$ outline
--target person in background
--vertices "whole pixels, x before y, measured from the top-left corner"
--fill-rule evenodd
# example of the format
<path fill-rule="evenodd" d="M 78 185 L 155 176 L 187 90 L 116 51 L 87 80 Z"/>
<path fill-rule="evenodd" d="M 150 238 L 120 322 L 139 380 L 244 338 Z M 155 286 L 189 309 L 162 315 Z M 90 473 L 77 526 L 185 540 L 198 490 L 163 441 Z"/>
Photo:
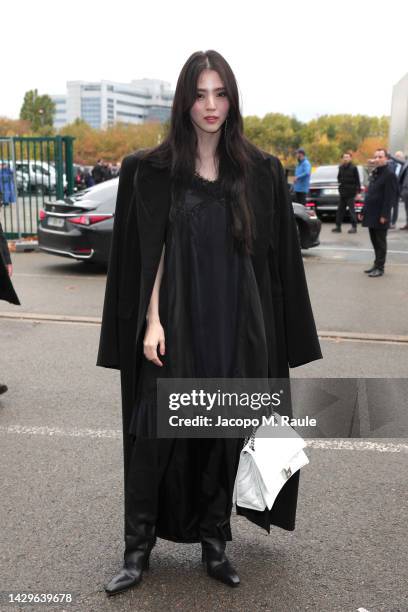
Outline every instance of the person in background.
<path fill-rule="evenodd" d="M 79 192 L 81 190 L 85 187 L 83 170 L 79 165 L 76 170 L 76 172 L 74 178 L 75 187 L 76 187 Z"/>
<path fill-rule="evenodd" d="M 106 172 L 105 165 L 106 165 L 103 159 L 99 159 L 93 169 L 91 173 L 94 180 L 95 184 L 98 184 L 106 180 Z"/>
<path fill-rule="evenodd" d="M 93 177 L 91 173 L 88 168 L 85 168 L 84 171 L 84 181 L 86 188 L 89 188 L 95 185 L 95 182 Z"/>
<path fill-rule="evenodd" d="M 112 169 L 112 165 L 109 161 L 109 163 L 105 163 L 104 167 L 105 173 L 105 179 L 103 180 L 111 180 L 109 179 L 113 178 Z"/>
<path fill-rule="evenodd" d="M 16 202 L 16 197 L 13 171 L 6 162 L 0 163 L 0 191 L 2 199 L 2 205 L 7 206 Z"/>
<path fill-rule="evenodd" d="M 369 228 L 369 234 L 375 253 L 375 260 L 373 266 L 369 269 L 363 271 L 371 277 L 379 277 L 383 275 L 387 248 L 387 230 L 388 230 L 392 207 L 399 194 L 397 178 L 388 164 L 387 152 L 383 149 L 376 149 L 374 157 L 375 168 L 370 176 L 370 180 L 362 211 L 358 214 L 358 218 L 362 221 L 362 226 Z"/>
<path fill-rule="evenodd" d="M 11 280 L 13 269 L 12 263 L 7 241 L 3 231 L 2 226 L 0 222 L 0 300 L 4 300 L 14 304 L 20 305 L 19 300 L 14 290 Z M 6 384 L 0 382 L 0 395 L 6 392 L 8 388 Z"/>
<path fill-rule="evenodd" d="M 111 174 L 113 178 L 119 176 L 120 168 L 120 162 L 117 162 L 117 163 L 111 166 Z"/>
<path fill-rule="evenodd" d="M 406 219 L 406 224 L 399 228 L 401 230 L 408 230 L 408 161 L 406 161 L 401 168 L 398 179 L 399 179 L 399 190 L 400 196 L 405 205 Z"/>
<path fill-rule="evenodd" d="M 346 208 L 348 208 L 351 219 L 351 223 L 352 227 L 348 230 L 348 233 L 356 233 L 357 229 L 357 220 L 355 210 L 355 196 L 361 189 L 359 173 L 357 168 L 352 162 L 352 154 L 349 152 L 344 152 L 341 165 L 339 166 L 338 177 L 340 200 L 337 210 L 336 217 L 336 227 L 331 230 L 334 232 L 342 232 L 341 228 Z"/>
<path fill-rule="evenodd" d="M 388 154 L 388 165 L 395 174 L 398 179 L 405 162 L 405 157 L 402 151 L 396 151 L 394 155 Z M 398 197 L 392 209 L 391 214 L 391 222 L 389 227 L 390 231 L 396 229 L 396 224 L 398 217 L 399 201 L 399 197 Z"/>
<path fill-rule="evenodd" d="M 305 150 L 303 148 L 299 148 L 296 152 L 298 163 L 295 169 L 295 176 L 293 188 L 295 195 L 295 201 L 304 205 L 306 204 L 306 196 L 309 190 L 311 171 L 311 165 L 306 156 Z"/>

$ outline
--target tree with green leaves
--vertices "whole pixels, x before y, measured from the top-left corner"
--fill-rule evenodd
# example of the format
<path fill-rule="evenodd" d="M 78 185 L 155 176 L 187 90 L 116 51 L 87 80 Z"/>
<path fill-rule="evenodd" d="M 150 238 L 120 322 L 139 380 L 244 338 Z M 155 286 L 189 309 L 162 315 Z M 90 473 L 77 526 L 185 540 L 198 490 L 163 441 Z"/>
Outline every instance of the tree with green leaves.
<path fill-rule="evenodd" d="M 38 89 L 30 90 L 25 93 L 23 104 L 20 111 L 20 119 L 29 121 L 31 125 L 31 129 L 35 132 L 41 131 L 43 127 L 53 127 L 53 119 L 55 108 L 55 104 L 48 94 L 38 95 Z"/>

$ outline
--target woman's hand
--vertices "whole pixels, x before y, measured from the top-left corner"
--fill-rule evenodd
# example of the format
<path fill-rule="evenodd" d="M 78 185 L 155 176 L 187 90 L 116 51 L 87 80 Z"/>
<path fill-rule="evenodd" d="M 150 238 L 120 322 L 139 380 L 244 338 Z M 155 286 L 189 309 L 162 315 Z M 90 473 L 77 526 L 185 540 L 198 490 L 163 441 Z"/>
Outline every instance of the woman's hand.
<path fill-rule="evenodd" d="M 159 345 L 160 356 L 165 354 L 165 337 L 164 330 L 159 320 L 155 319 L 147 322 L 147 327 L 143 343 L 144 347 L 144 354 L 147 359 L 159 366 L 163 366 L 163 364 L 160 360 L 157 353 L 157 346 Z"/>

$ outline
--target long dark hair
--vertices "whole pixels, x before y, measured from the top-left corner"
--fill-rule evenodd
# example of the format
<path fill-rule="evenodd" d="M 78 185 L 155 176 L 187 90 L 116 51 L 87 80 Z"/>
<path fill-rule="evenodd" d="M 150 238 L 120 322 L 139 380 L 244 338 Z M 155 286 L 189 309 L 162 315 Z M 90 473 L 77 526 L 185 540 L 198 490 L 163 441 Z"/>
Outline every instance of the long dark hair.
<path fill-rule="evenodd" d="M 168 134 L 161 144 L 147 151 L 144 157 L 160 167 L 169 166 L 172 179 L 172 199 L 178 197 L 184 184 L 191 178 L 195 171 L 195 162 L 197 147 L 197 137 L 190 116 L 190 110 L 196 100 L 198 77 L 205 68 L 217 71 L 222 81 L 230 104 L 227 119 L 227 130 L 223 124 L 216 152 L 219 162 L 219 172 L 220 182 L 232 211 L 232 233 L 237 242 L 237 247 L 248 253 L 252 253 L 252 241 L 256 234 L 254 218 L 249 201 L 249 184 L 251 167 L 262 152 L 246 138 L 243 132 L 243 121 L 239 106 L 239 96 L 237 84 L 233 71 L 223 56 L 214 50 L 193 52 L 184 65 L 177 81 Z"/>

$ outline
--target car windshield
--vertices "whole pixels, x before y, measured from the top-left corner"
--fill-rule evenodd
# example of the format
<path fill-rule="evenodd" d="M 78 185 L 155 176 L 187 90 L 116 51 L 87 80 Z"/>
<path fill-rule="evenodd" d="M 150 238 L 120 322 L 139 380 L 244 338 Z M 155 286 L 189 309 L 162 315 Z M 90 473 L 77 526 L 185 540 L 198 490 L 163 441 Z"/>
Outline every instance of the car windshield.
<path fill-rule="evenodd" d="M 330 180 L 337 181 L 338 170 L 338 166 L 321 166 L 316 168 L 316 170 L 312 173 L 311 178 L 313 180 Z"/>

